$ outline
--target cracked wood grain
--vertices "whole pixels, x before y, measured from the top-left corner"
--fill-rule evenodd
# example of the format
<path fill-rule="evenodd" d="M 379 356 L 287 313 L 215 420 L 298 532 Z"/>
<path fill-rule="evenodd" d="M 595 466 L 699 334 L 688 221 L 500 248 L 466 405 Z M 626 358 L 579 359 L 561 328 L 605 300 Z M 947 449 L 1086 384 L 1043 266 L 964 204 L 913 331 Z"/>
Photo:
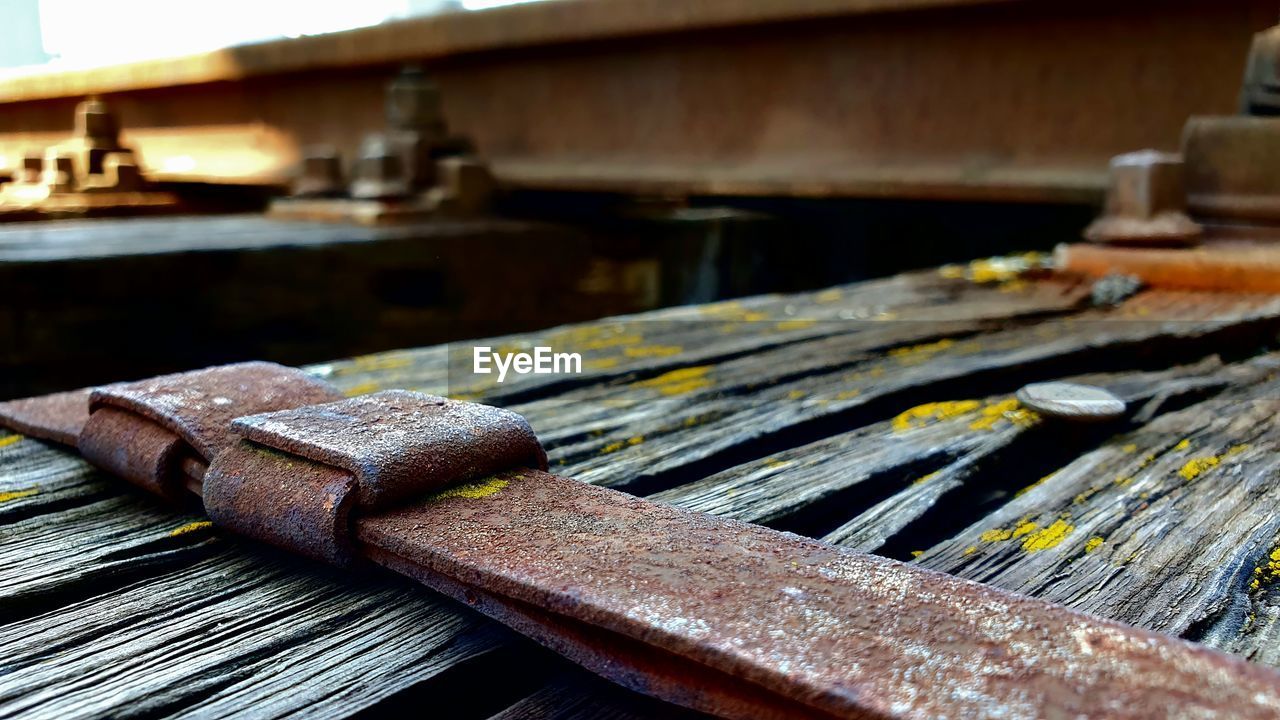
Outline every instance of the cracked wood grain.
<path fill-rule="evenodd" d="M 864 429 L 935 393 L 982 389 L 1021 377 L 1063 377 L 1062 368 L 1097 362 L 1115 370 L 1156 362 L 1142 351 L 1157 342 L 1198 358 L 1216 348 L 1215 339 L 1237 331 L 1257 346 L 1277 308 L 1267 299 L 1164 294 L 1140 298 L 1112 311 L 1078 311 L 1080 290 L 1034 283 L 1015 292 L 918 274 L 802 296 L 756 298 L 712 308 L 682 308 L 624 321 L 649 323 L 640 338 L 602 323 L 552 331 L 607 338 L 592 356 L 607 362 L 573 384 L 478 390 L 511 399 L 549 439 L 560 470 L 605 484 L 626 483 L 648 474 L 680 486 L 718 470 L 754 466 L 781 450 Z M 61 626 L 92 620 L 86 627 L 105 628 L 118 607 L 130 607 L 114 630 L 79 635 L 76 653 L 59 659 L 60 670 L 43 669 L 36 642 L 0 654 L 0 688 L 46 687 L 33 706 L 14 693 L 0 695 L 0 711 L 56 708 L 63 717 L 123 714 L 123 706 L 92 691 L 102 669 L 119 660 L 117 631 L 128 634 L 129 661 L 147 669 L 112 686 L 120 698 L 158 697 L 139 714 L 164 717 L 209 707 L 230 715 L 236 708 L 261 707 L 263 717 L 343 715 L 412 694 L 449 668 L 468 676 L 468 659 L 511 645 L 488 636 L 468 644 L 475 616 L 384 576 L 324 591 L 324 570 L 286 559 L 255 576 L 252 565 L 228 565 L 248 551 L 200 528 L 169 536 L 197 519 L 167 510 L 118 488 L 69 455 L 23 439 L 0 449 L 0 493 L 37 488 L 37 493 L 0 502 L 0 565 L 23 565 L 31 556 L 48 565 L 48 572 L 0 580 L 0 607 L 24 607 L 21 620 L 0 622 L 0 636 L 16 639 L 35 622 L 44 644 L 55 641 Z M 393 385 L 440 390 L 447 379 L 445 347 L 372 356 L 313 368 L 355 394 Z M 294 610 L 289 621 L 250 622 L 245 631 L 265 633 L 261 643 L 219 633 L 213 661 L 176 651 L 174 637 L 204 639 L 206 604 L 178 587 L 186 580 L 219 603 L 235 600 L 268 615 L 281 602 Z M 355 653 L 323 642 L 338 616 L 343 623 L 365 618 Z M 48 524 L 47 547 L 57 547 L 78 524 L 81 557 L 53 558 L 37 538 Z M 432 603 L 409 623 L 385 607 Z M 139 576 L 120 575 L 115 568 L 164 557 Z M 122 524 L 94 524 L 93 512 L 119 508 Z M 820 488 L 786 513 L 822 504 Z M 541 343 L 548 332 L 501 341 Z M 310 599 L 305 608 L 288 602 L 289 592 Z M 551 708 L 559 701 L 544 693 L 535 705 Z M 1093 333 L 1091 320 L 1120 321 Z M 959 442 L 957 458 L 981 450 Z M 343 669 L 368 668 L 359 681 Z M 501 671 L 520 672 L 509 662 Z"/>
<path fill-rule="evenodd" d="M 1079 457 L 955 536 L 931 548 L 919 560 L 924 565 L 1166 633 L 1184 636 L 1261 660 L 1275 658 L 1261 643 L 1273 633 L 1273 588 L 1280 566 L 1270 557 L 1280 541 L 1280 518 L 1273 511 L 1279 501 L 1280 386 L 1274 364 L 1265 376 L 1236 383 L 1219 396 L 1160 417 Z"/>

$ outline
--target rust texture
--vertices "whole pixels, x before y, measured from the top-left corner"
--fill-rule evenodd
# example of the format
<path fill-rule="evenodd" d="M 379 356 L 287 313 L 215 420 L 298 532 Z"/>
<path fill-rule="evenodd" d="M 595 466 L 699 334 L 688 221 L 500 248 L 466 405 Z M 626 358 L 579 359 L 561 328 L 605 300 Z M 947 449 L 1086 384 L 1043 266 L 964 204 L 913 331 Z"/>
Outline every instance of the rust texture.
<path fill-rule="evenodd" d="M 247 362 L 157 377 L 132 383 L 124 383 L 95 389 L 91 395 L 90 412 L 106 407 L 114 407 L 137 414 L 173 431 L 208 461 L 235 440 L 227 428 L 231 420 L 244 415 L 331 401 L 341 397 L 341 393 L 327 383 L 297 369 L 266 362 Z"/>
<path fill-rule="evenodd" d="M 1235 116 L 1191 117 L 1186 124 L 1183 137 L 1183 153 L 1186 165 L 1187 206 L 1198 217 L 1263 224 L 1280 222 L 1280 175 L 1272 171 L 1280 161 L 1280 118 Z"/>
<path fill-rule="evenodd" d="M 586 668 L 627 688 L 680 705 L 728 718 L 763 720 L 836 717 L 786 697 L 637 640 L 469 585 L 370 545 L 361 548 L 366 557 L 452 597 L 520 632 Z M 865 717 L 884 717 L 868 713 Z"/>
<path fill-rule="evenodd" d="M 760 527 L 677 509 L 537 471 L 509 472 L 408 508 L 357 520 L 358 540 L 412 566 L 633 639 L 731 675 L 818 710 L 841 716 L 938 717 L 1125 717 L 1175 705 L 1183 715 L 1256 718 L 1280 716 L 1280 674 L 1204 648 L 967 581 Z"/>
<path fill-rule="evenodd" d="M 525 418 L 509 410 L 397 389 L 335 402 L 240 418 L 230 423 L 233 430 L 252 442 L 346 470 L 356 476 L 359 505 L 363 508 L 377 508 L 451 484 L 519 466 L 546 469 L 546 455 Z"/>
<path fill-rule="evenodd" d="M 1057 268 L 1065 272 L 1100 277 L 1116 274 L 1135 276 L 1148 286 L 1161 288 L 1241 293 L 1280 293 L 1280 247 L 1273 242 L 1228 241 L 1224 240 L 1193 248 L 1157 248 L 1115 247 L 1078 243 L 1059 246 L 1054 254 Z"/>
<path fill-rule="evenodd" d="M 90 389 L 85 388 L 42 396 L 0 402 L 0 424 L 21 434 L 74 447 L 82 428 L 89 417 L 88 408 Z"/>
<path fill-rule="evenodd" d="M 1155 12 L 1142 3 L 1059 3 L 968 0 L 712 0 L 680 4 L 679 13 L 660 1 L 618 0 L 608 3 L 535 3 L 498 12 L 458 13 L 291 41 L 238 47 L 186 58 L 0 82 L 0 154 L 17 159 L 27 147 L 54 142 L 66 134 L 69 109 L 86 92 L 110 93 L 149 176 L 159 180 L 286 183 L 310 146 L 326 143 L 345 157 L 355 158 L 362 135 L 386 127 L 382 98 L 390 68 L 404 62 L 422 62 L 438 81 L 449 124 L 473 138 L 503 186 L 543 189 L 727 195 L 882 196 L 1080 202 L 1100 199 L 1110 156 L 1140 147 L 1175 148 L 1183 121 L 1193 113 L 1232 113 L 1251 35 L 1275 22 L 1274 3 L 1169 0 Z"/>
<path fill-rule="evenodd" d="M 178 500 L 186 488 L 179 473 L 178 463 L 187 445 L 178 435 L 146 418 L 115 408 L 106 407 L 97 410 L 91 414 L 78 439 L 78 448 L 82 455 L 96 466 L 169 500 Z"/>
<path fill-rule="evenodd" d="M 1110 166 L 1110 181 L 1104 215 L 1085 229 L 1085 237 L 1094 242 L 1118 244 L 1150 244 L 1183 245 L 1195 243 L 1203 229 L 1186 215 L 1186 193 L 1183 174 L 1183 158 L 1176 154 L 1147 150 L 1120 155 L 1112 159 Z"/>
<path fill-rule="evenodd" d="M 350 537 L 349 515 L 354 498 L 355 480 L 347 471 L 282 453 L 244 440 L 219 455 L 203 476 L 202 489 L 204 506 L 210 518 L 219 526 L 291 551 L 340 566 L 350 565 L 354 559 Z"/>

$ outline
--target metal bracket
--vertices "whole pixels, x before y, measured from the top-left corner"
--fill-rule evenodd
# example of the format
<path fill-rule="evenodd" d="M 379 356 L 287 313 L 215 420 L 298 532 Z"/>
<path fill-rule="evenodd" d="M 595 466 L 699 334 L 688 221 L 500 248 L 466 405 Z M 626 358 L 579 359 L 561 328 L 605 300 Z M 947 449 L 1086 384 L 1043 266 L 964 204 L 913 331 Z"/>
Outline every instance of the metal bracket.
<path fill-rule="evenodd" d="M 235 419 L 230 428 L 244 440 L 214 460 L 203 480 L 205 510 L 216 523 L 283 548 L 340 565 L 350 564 L 354 559 L 347 519 L 354 510 L 375 511 L 438 489 L 515 468 L 547 469 L 546 453 L 524 417 L 507 410 L 408 391 L 386 391 L 355 398 Z"/>
<path fill-rule="evenodd" d="M 486 164 L 475 156 L 473 144 L 464 137 L 449 134 L 443 113 L 439 89 L 420 69 L 411 67 L 401 72 L 387 87 L 386 130 L 363 138 L 359 156 L 351 167 L 351 182 L 347 185 L 341 156 L 329 146 L 311 148 L 305 154 L 292 197 L 273 201 L 269 213 L 274 217 L 371 223 L 413 220 L 436 216 L 467 217 L 486 212 L 496 185 Z"/>
<path fill-rule="evenodd" d="M 81 213 L 123 208 L 138 210 L 171 208 L 178 204 L 177 196 L 150 188 L 140 168 L 136 153 L 119 141 L 120 125 L 116 116 L 103 99 L 91 98 L 77 104 L 73 138 L 40 153 L 32 152 L 26 154 L 13 181 L 0 186 L 0 215 L 35 211 L 42 213 Z"/>

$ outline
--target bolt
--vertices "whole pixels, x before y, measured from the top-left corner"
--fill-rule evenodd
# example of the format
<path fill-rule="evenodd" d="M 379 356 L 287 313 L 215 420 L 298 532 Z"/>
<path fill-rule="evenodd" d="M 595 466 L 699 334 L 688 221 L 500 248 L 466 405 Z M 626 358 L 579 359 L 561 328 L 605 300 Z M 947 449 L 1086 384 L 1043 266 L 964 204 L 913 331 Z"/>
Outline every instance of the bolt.
<path fill-rule="evenodd" d="M 103 173 L 108 179 L 110 185 L 115 191 L 128 192 L 137 191 L 142 189 L 144 182 L 142 175 L 131 152 L 114 152 L 107 154 L 103 162 Z"/>
<path fill-rule="evenodd" d="M 295 184 L 294 195 L 300 197 L 337 197 L 345 195 L 346 191 L 341 164 L 341 157 L 332 147 L 323 146 L 309 149 L 304 156 L 301 176 Z"/>
<path fill-rule="evenodd" d="M 1110 180 L 1104 213 L 1085 230 L 1085 237 L 1091 241 L 1111 244 L 1184 245 L 1196 243 L 1203 229 L 1186 215 L 1186 194 L 1184 182 L 1184 163 L 1181 155 L 1149 150 L 1115 156 L 1110 163 Z"/>
<path fill-rule="evenodd" d="M 90 98 L 78 104 L 75 113 L 75 135 L 84 141 L 87 146 L 112 149 L 119 148 L 119 123 L 105 102 L 97 98 Z"/>
<path fill-rule="evenodd" d="M 20 182 L 31 184 L 35 184 L 40 182 L 44 164 L 44 157 L 43 153 L 29 151 L 23 154 L 20 170 L 17 179 Z"/>
<path fill-rule="evenodd" d="M 45 160 L 42 181 L 53 192 L 69 192 L 74 190 L 73 158 L 69 155 L 60 152 L 55 149 L 51 149 L 47 152 Z"/>
<path fill-rule="evenodd" d="M 362 144 L 360 157 L 355 166 L 351 192 L 351 197 L 367 199 L 389 199 L 405 197 L 410 193 L 403 160 L 384 135 L 374 134 L 365 138 Z"/>
<path fill-rule="evenodd" d="M 407 67 L 387 86 L 386 113 L 388 126 L 393 129 L 423 131 L 433 139 L 442 138 L 446 132 L 439 87 L 427 77 L 419 67 Z"/>
<path fill-rule="evenodd" d="M 469 157 L 450 157 L 437 161 L 436 172 L 439 184 L 428 193 L 429 201 L 438 213 L 456 216 L 472 216 L 480 214 L 487 210 L 494 191 L 495 182 L 486 165 L 477 159 Z"/>
<path fill-rule="evenodd" d="M 1241 89 L 1239 104 L 1241 114 L 1259 116 L 1274 116 L 1280 114 L 1280 65 L 1280 26 L 1274 26 L 1253 36 Z"/>

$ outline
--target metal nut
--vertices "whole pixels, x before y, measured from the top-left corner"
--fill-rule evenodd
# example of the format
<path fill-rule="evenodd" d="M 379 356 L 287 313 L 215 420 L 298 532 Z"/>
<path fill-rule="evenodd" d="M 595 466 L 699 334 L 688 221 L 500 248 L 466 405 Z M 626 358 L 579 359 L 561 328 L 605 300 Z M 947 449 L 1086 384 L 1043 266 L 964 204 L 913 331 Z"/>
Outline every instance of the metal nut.
<path fill-rule="evenodd" d="M 1280 115 L 1280 26 L 1274 26 L 1253 36 L 1241 89 L 1239 104 L 1241 114 L 1259 116 L 1269 116 Z"/>
<path fill-rule="evenodd" d="M 47 154 L 45 160 L 42 181 L 52 192 L 72 192 L 75 188 L 73 158 L 69 155 L 61 153 L 55 150 L 50 150 Z"/>
<path fill-rule="evenodd" d="M 1148 244 L 1183 245 L 1196 243 L 1203 229 L 1186 215 L 1186 198 L 1183 158 L 1177 154 L 1146 150 L 1113 157 L 1110 167 L 1110 181 L 1104 214 L 1085 229 L 1085 238 L 1095 242 L 1118 244 Z"/>
<path fill-rule="evenodd" d="M 438 213 L 455 216 L 475 216 L 488 210 L 495 187 L 495 182 L 486 164 L 474 158 L 466 157 L 450 157 L 439 160 L 436 165 L 438 185 L 429 192 L 428 199 Z"/>
<path fill-rule="evenodd" d="M 338 197 L 347 194 L 341 164 L 341 157 L 333 148 L 325 146 L 309 149 L 305 155 L 303 160 L 301 177 L 295 182 L 294 195 L 301 197 Z"/>
<path fill-rule="evenodd" d="M 75 113 L 75 135 L 89 147 L 115 149 L 119 147 L 119 124 L 115 115 L 101 99 L 90 98 L 77 105 Z"/>
<path fill-rule="evenodd" d="M 420 68 L 407 67 L 388 86 L 386 100 L 386 114 L 388 126 L 393 129 L 424 131 L 433 139 L 445 136 L 446 130 L 439 87 L 425 76 Z"/>
<path fill-rule="evenodd" d="M 352 197 L 366 199 L 389 199 L 402 198 L 409 195 L 409 185 L 403 160 L 393 144 L 389 142 L 385 136 L 376 134 L 366 137 L 362 145 L 360 158 L 356 163 L 351 190 Z"/>
<path fill-rule="evenodd" d="M 15 179 L 19 182 L 30 184 L 35 184 L 40 182 L 44 166 L 44 157 L 43 153 L 35 152 L 28 152 L 23 155 L 19 172 Z"/>

